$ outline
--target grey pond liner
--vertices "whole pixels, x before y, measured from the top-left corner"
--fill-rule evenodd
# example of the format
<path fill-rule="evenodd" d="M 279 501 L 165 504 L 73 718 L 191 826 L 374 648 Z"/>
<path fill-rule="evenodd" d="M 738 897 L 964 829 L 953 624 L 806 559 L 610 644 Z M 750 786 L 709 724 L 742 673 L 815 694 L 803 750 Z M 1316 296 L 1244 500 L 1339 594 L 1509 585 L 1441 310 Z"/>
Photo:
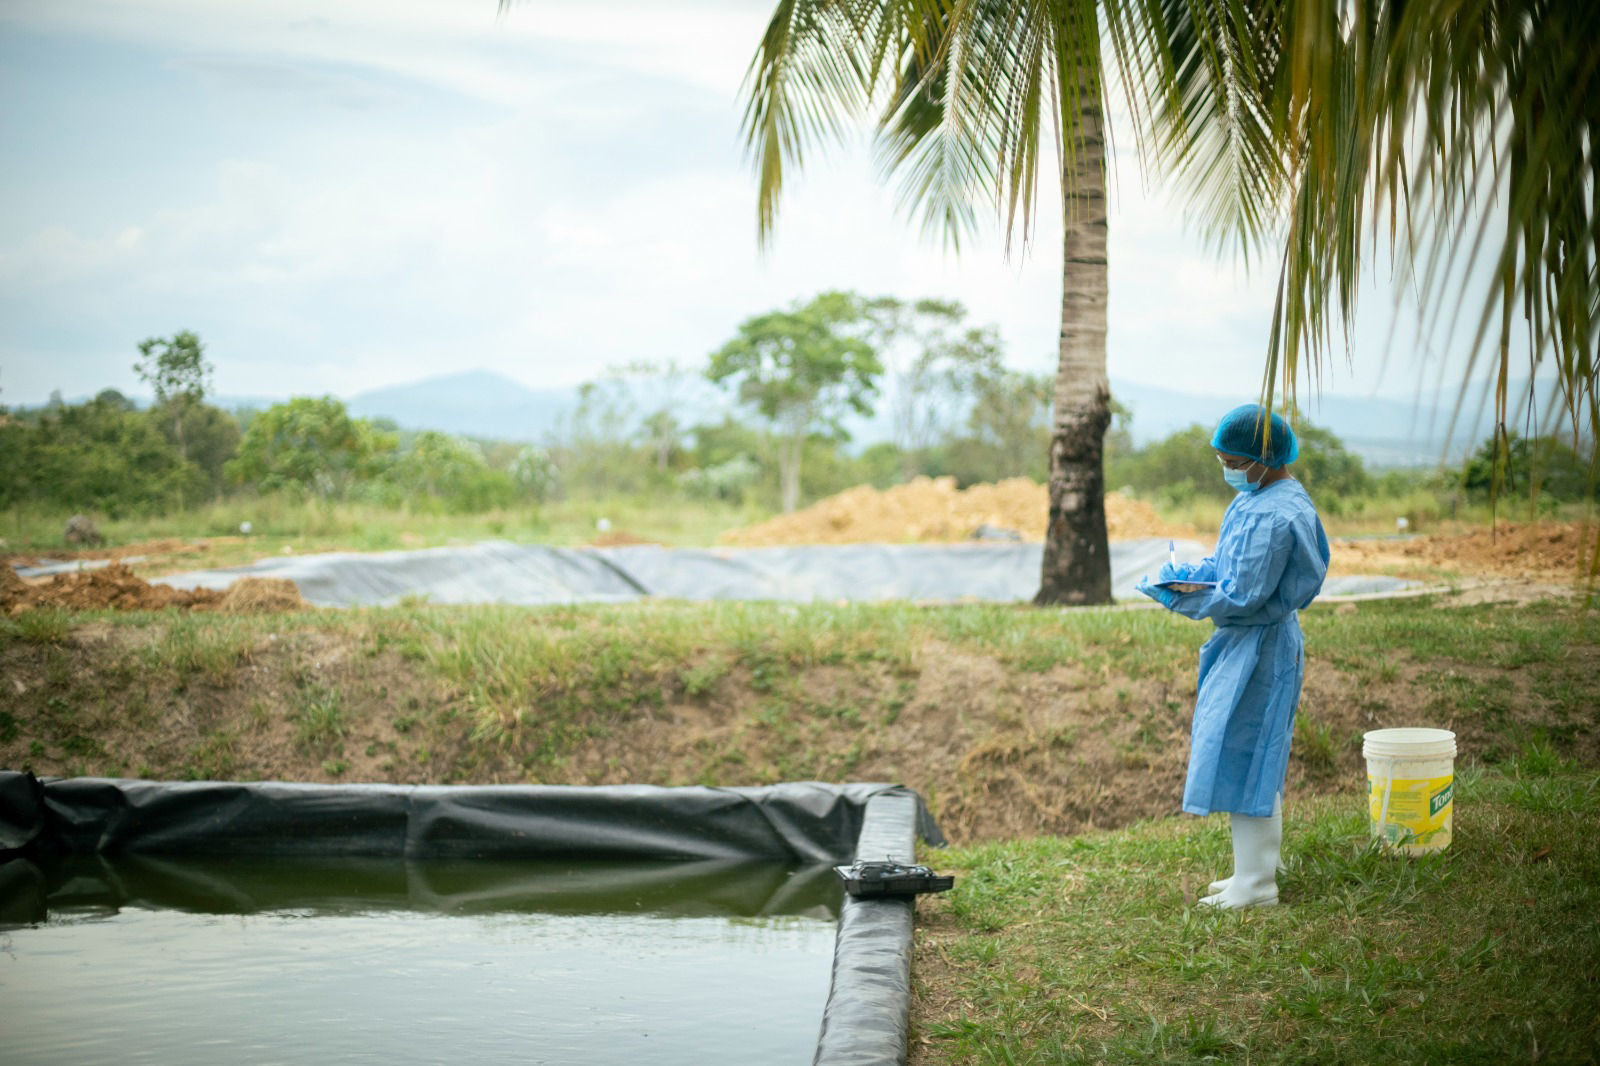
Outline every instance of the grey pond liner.
<path fill-rule="evenodd" d="M 890 784 L 787 783 L 764 787 L 327 785 L 291 783 L 166 782 L 96 778 L 46 778 L 0 770 L 0 889 L 22 880 L 9 872 L 33 856 L 53 853 L 189 856 L 261 855 L 303 858 L 750 860 L 840 864 L 859 858 L 913 862 L 916 838 L 942 845 L 940 832 L 915 792 Z M 859 900 L 845 896 L 838 921 L 832 975 L 814 1060 L 816 1066 L 900 1066 L 907 1056 L 913 900 Z"/>
<path fill-rule="evenodd" d="M 409 598 L 435 604 L 495 604 L 532 605 L 635 602 L 652 597 L 687 601 L 754 600 L 797 602 L 1027 602 L 1038 589 L 1043 546 L 1039 543 L 857 544 L 705 549 L 641 545 L 593 549 L 568 549 L 494 541 L 469 545 L 401 551 L 283 556 L 241 566 L 167 575 L 156 580 L 174 587 L 224 589 L 243 576 L 292 579 L 308 602 L 319 607 L 388 606 Z M 1142 576 L 1157 574 L 1172 550 L 1180 560 L 1198 561 L 1206 552 L 1199 541 L 1149 538 L 1109 544 L 1113 596 L 1119 600 L 1151 606 L 1134 588 Z M 1380 576 L 1329 578 L 1323 597 L 1391 592 L 1415 586 L 1417 582 Z M 41 576 L 54 570 L 19 570 L 25 576 Z"/>

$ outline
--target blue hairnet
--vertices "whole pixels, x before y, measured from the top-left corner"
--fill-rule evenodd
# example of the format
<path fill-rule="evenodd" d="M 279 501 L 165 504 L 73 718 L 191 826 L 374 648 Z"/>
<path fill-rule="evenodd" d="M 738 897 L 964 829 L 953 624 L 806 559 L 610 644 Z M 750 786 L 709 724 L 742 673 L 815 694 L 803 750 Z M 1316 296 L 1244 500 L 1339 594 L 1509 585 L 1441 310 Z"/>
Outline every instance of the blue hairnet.
<path fill-rule="evenodd" d="M 1270 414 L 1270 423 L 1266 422 L 1267 410 L 1259 404 L 1246 404 L 1235 408 L 1223 416 L 1211 441 L 1212 447 L 1222 452 L 1249 457 L 1269 467 L 1281 467 L 1293 462 L 1298 456 L 1298 441 L 1287 421 L 1276 413 Z"/>

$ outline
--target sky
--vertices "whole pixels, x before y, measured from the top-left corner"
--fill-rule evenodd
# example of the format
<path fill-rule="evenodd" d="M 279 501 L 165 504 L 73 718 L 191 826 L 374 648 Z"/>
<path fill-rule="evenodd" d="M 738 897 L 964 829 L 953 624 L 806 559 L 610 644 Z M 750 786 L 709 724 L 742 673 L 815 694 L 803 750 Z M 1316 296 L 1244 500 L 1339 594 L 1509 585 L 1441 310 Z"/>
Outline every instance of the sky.
<path fill-rule="evenodd" d="M 740 86 L 774 0 L 521 0 L 505 18 L 486 0 L 2 0 L 0 29 L 0 404 L 32 404 L 111 388 L 146 395 L 133 369 L 140 339 L 193 329 L 205 342 L 218 394 L 238 397 L 343 396 L 463 370 L 493 370 L 534 389 L 574 385 L 638 360 L 698 367 L 749 317 L 832 289 L 962 301 L 972 324 L 997 326 L 1014 369 L 1054 372 L 1060 296 L 1060 210 L 1047 190 L 1029 251 L 1007 255 L 997 226 L 952 254 L 902 209 L 893 183 L 880 180 L 864 136 L 816 159 L 785 189 L 775 241 L 764 252 L 755 241 L 755 181 L 739 142 Z M 1276 278 L 1221 259 L 1186 228 L 1181 206 L 1146 185 L 1127 129 L 1114 128 L 1108 368 L 1114 378 L 1211 394 L 1252 394 L 1259 387 Z M 1364 296 L 1350 365 L 1339 358 L 1321 379 L 1328 395 L 1406 395 L 1460 365 L 1461 351 L 1418 360 L 1409 326 L 1383 288 Z"/>

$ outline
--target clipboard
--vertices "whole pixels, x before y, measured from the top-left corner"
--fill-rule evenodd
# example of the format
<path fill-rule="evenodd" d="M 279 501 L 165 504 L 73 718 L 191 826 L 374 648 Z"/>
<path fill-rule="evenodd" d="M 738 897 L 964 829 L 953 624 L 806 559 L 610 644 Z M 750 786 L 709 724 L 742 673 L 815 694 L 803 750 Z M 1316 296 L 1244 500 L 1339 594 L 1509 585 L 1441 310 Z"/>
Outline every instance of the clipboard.
<path fill-rule="evenodd" d="M 1175 580 L 1171 581 L 1154 583 L 1154 587 L 1162 588 L 1182 594 L 1199 591 L 1204 589 L 1215 588 L 1220 584 L 1216 581 Z"/>

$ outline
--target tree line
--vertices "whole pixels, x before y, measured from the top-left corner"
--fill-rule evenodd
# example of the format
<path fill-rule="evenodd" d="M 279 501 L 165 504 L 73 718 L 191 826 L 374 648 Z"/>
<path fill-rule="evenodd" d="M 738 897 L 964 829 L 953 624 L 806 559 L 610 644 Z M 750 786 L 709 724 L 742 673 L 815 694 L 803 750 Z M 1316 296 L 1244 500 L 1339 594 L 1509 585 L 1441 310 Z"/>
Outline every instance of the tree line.
<path fill-rule="evenodd" d="M 580 389 L 577 404 L 536 444 L 474 439 L 354 416 L 334 397 L 299 397 L 262 409 L 223 410 L 210 402 L 212 369 L 199 338 L 189 331 L 141 342 L 137 371 L 156 397 L 146 409 L 111 388 L 84 402 L 0 413 L 0 505 L 120 516 L 169 512 L 234 493 L 271 493 L 433 512 L 476 513 L 571 498 L 648 495 L 784 509 L 863 483 L 885 488 L 918 476 L 950 477 L 963 486 L 1019 476 L 1043 482 L 1048 474 L 1052 381 L 1007 368 L 995 330 L 970 325 L 959 303 L 904 300 L 832 292 L 748 319 L 699 369 L 644 363 L 618 368 Z M 1132 412 L 1112 400 L 1114 420 L 1106 441 L 1107 484 L 1160 504 L 1225 503 L 1231 494 L 1214 470 L 1207 427 L 1198 424 L 1138 448 L 1129 431 Z M 1487 442 L 1463 467 L 1440 478 L 1440 488 L 1472 497 L 1527 489 L 1556 502 L 1592 497 L 1595 483 L 1578 451 L 1556 437 Z M 1326 509 L 1338 514 L 1340 501 L 1402 487 L 1376 479 L 1331 431 L 1303 423 L 1297 473 Z M 891 439 L 857 448 L 847 428 L 846 415 L 888 409 Z M 717 384 L 739 403 L 737 412 L 702 421 L 695 381 Z"/>
<path fill-rule="evenodd" d="M 829 293 L 750 319 L 699 369 L 644 363 L 621 367 L 579 389 L 578 402 L 537 444 L 521 444 L 400 428 L 390 420 L 357 418 L 335 397 L 297 397 L 261 410 L 224 410 L 212 403 L 212 368 L 199 337 L 187 331 L 142 342 L 136 371 L 156 397 L 146 409 L 112 388 L 81 404 L 53 400 L 38 409 L 0 410 L 0 507 L 31 506 L 106 514 L 160 513 L 233 493 L 285 493 L 301 497 L 460 512 L 542 503 L 557 497 L 652 493 L 784 507 L 863 482 L 885 485 L 921 474 L 953 475 L 966 484 L 1012 476 L 1043 477 L 1048 404 L 1047 381 L 1005 368 L 995 330 L 971 327 L 960 304 Z M 893 441 L 853 450 L 845 414 L 871 414 L 886 396 L 894 406 Z M 704 421 L 691 381 L 720 386 L 739 412 Z"/>

